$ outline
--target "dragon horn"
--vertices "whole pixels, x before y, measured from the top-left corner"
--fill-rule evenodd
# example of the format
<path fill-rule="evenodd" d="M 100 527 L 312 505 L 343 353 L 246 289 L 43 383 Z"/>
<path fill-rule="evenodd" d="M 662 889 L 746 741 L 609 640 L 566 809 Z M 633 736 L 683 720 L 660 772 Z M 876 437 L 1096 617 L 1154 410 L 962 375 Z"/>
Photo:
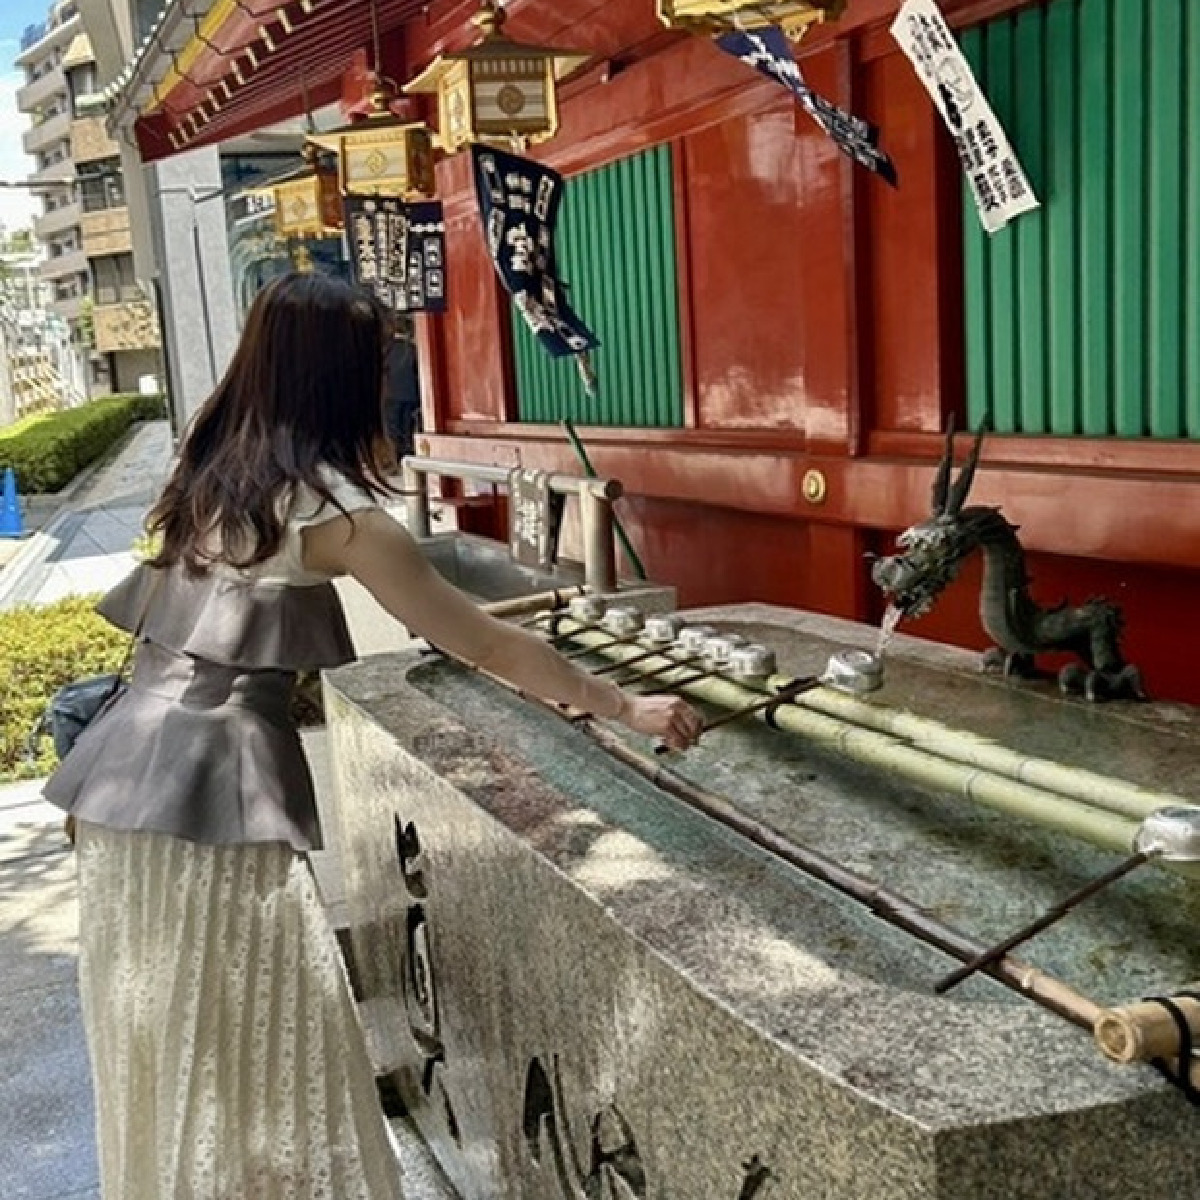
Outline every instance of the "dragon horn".
<path fill-rule="evenodd" d="M 984 438 L 988 428 L 988 423 L 985 419 L 979 426 L 973 447 L 969 456 L 961 471 L 957 480 L 951 488 L 947 499 L 946 512 L 956 516 L 962 508 L 969 494 L 979 462 Z"/>
<path fill-rule="evenodd" d="M 947 506 L 953 462 L 953 443 L 956 430 L 955 417 L 951 414 L 947 427 L 945 448 L 932 489 L 931 503 L 932 515 L 936 517 L 944 514 Z"/>

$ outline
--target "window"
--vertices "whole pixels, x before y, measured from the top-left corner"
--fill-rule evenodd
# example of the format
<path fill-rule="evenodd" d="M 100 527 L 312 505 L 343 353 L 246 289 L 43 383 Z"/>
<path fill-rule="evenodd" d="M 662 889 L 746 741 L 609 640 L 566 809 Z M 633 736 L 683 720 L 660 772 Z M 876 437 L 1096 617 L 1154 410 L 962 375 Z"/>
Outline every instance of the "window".
<path fill-rule="evenodd" d="M 141 294 L 136 282 L 132 255 L 128 253 L 101 257 L 91 260 L 94 284 L 94 297 L 97 304 L 112 304 L 140 298 Z"/>
<path fill-rule="evenodd" d="M 549 424 L 570 416 L 582 423 L 630 427 L 677 427 L 683 425 L 683 390 L 680 341 L 672 157 L 670 148 L 663 146 L 575 178 L 567 184 L 559 225 L 557 247 L 561 276 L 570 286 L 571 304 L 603 343 L 593 356 L 601 394 L 596 402 L 586 399 L 574 359 L 552 360 L 529 333 L 521 314 L 512 312 L 514 358 L 519 420 Z"/>
<path fill-rule="evenodd" d="M 997 432 L 1200 439 L 1200 159 L 1187 152 L 1187 132 L 1200 103 L 1200 5 L 1191 0 L 1130 4 L 1104 0 L 1054 0 L 965 31 L 962 43 L 1044 206 L 990 239 L 983 233 L 969 198 L 964 200 L 966 348 L 969 410 L 973 424 L 989 413 Z"/>
<path fill-rule="evenodd" d="M 83 176 L 80 180 L 80 192 L 82 207 L 85 212 L 95 212 L 113 208 L 123 207 L 126 203 L 122 175 L 118 172 L 107 172 Z"/>
<path fill-rule="evenodd" d="M 98 87 L 97 69 L 95 63 L 89 63 L 69 71 L 69 84 L 73 116 L 80 117 L 79 103 L 82 98 L 90 96 L 96 92 Z"/>

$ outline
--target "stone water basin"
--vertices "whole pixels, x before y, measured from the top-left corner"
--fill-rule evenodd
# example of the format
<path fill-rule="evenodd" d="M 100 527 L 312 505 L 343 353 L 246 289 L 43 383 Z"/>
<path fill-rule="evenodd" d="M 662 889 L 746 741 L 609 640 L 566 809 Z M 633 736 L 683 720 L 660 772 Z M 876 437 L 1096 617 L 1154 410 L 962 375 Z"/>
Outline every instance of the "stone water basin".
<path fill-rule="evenodd" d="M 339 801 L 325 818 L 342 842 L 362 999 L 377 1065 L 394 1076 L 415 1119 L 462 1197 L 829 1198 L 1115 1198 L 1200 1196 L 1199 1115 L 1149 1069 L 1110 1067 L 1081 1031 L 985 978 L 938 998 L 931 985 L 953 965 L 947 958 L 673 799 L 613 760 L 582 734 L 461 668 L 411 653 L 342 669 L 327 680 Z M 1001 937 L 1114 861 L 1113 854 L 835 759 L 794 737 L 748 722 L 716 732 L 675 767 L 783 833 L 902 893 L 983 942 Z M 1165 707 L 1092 709 L 1031 689 L 979 678 L 971 655 L 898 638 L 878 700 L 993 737 L 1014 748 L 1200 797 L 1195 713 Z M 1160 870 L 1145 870 L 1028 946 L 1024 957 L 1103 1003 L 1173 989 L 1198 976 L 1197 885 Z M 874 631 L 805 614 L 753 607 L 688 614 L 773 644 L 788 674 L 820 669 L 834 649 L 871 644 Z"/>

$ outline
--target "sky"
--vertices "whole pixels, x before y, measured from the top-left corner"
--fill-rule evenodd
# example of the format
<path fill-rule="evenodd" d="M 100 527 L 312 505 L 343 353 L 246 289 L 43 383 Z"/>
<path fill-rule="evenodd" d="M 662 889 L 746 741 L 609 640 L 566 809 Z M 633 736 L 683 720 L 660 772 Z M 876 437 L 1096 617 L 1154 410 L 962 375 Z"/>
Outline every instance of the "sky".
<path fill-rule="evenodd" d="M 20 36 L 27 26 L 44 20 L 49 7 L 49 0 L 0 0 L 0 180 L 24 179 L 30 172 L 33 162 L 22 152 L 21 135 L 29 126 L 28 118 L 16 110 L 15 91 L 23 82 L 23 73 L 16 69 L 13 62 L 20 49 Z M 33 214 L 40 210 L 40 204 L 32 194 L 25 191 L 0 188 L 0 223 L 10 230 L 28 225 Z"/>

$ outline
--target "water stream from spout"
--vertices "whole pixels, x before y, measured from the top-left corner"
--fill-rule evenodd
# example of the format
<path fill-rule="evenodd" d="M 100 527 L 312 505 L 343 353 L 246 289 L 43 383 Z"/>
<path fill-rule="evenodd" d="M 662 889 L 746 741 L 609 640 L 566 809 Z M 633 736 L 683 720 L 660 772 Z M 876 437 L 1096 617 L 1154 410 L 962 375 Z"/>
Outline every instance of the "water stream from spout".
<path fill-rule="evenodd" d="M 882 620 L 875 650 L 875 659 L 882 660 L 893 639 L 897 628 L 903 616 L 903 611 L 894 604 L 889 604 Z"/>

